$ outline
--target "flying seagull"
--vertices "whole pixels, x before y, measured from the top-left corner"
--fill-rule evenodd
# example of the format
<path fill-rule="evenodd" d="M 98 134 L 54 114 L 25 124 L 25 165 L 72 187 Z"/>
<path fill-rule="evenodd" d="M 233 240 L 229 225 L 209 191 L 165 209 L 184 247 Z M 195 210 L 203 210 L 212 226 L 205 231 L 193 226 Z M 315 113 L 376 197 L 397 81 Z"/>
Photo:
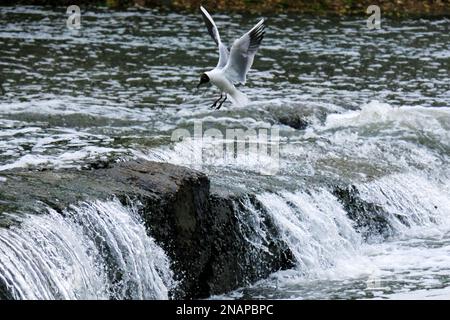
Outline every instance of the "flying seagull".
<path fill-rule="evenodd" d="M 234 84 L 246 84 L 246 76 L 253 63 L 254 58 L 264 36 L 265 32 L 264 18 L 260 21 L 248 32 L 238 39 L 233 42 L 230 52 L 221 40 L 217 26 L 211 16 L 204 7 L 201 6 L 200 9 L 209 33 L 218 47 L 219 51 L 219 60 L 217 66 L 210 71 L 205 72 L 201 75 L 200 82 L 197 87 L 198 89 L 202 84 L 210 82 L 220 89 L 220 96 L 213 104 L 211 108 L 219 109 L 229 96 L 233 103 L 242 106 L 248 103 L 246 95 L 239 91 Z"/>

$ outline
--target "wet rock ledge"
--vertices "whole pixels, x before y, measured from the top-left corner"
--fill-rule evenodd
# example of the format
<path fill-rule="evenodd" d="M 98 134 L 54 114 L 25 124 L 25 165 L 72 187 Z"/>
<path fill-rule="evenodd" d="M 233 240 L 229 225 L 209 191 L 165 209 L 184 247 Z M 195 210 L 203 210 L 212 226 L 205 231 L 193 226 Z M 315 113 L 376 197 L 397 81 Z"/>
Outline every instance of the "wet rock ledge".
<path fill-rule="evenodd" d="M 273 271 L 293 267 L 292 255 L 286 244 L 282 242 L 269 215 L 260 210 L 262 218 L 255 222 L 254 217 L 245 206 L 250 205 L 254 208 L 258 206 L 257 200 L 248 195 L 234 195 L 223 193 L 211 193 L 209 179 L 205 174 L 186 168 L 169 164 L 144 161 L 131 161 L 114 164 L 108 167 L 88 170 L 69 169 L 40 171 L 14 170 L 0 173 L 0 227 L 8 227 L 9 222 L 3 212 L 33 212 L 37 214 L 44 212 L 46 204 L 61 212 L 68 206 L 85 200 L 110 199 L 115 195 L 124 205 L 136 199 L 142 204 L 140 211 L 149 233 L 167 253 L 173 262 L 173 269 L 181 284 L 170 294 L 175 298 L 201 298 L 223 293 L 268 276 Z"/>

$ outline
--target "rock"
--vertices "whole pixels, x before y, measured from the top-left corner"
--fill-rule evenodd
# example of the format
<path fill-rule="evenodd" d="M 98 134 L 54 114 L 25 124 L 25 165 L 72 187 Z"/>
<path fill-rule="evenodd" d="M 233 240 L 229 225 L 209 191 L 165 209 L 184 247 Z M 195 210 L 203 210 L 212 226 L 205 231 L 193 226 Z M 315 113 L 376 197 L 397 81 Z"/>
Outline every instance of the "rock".
<path fill-rule="evenodd" d="M 272 116 L 274 122 L 280 124 L 285 125 L 298 130 L 305 130 L 309 126 L 314 123 L 323 123 L 326 119 L 327 114 L 329 111 L 325 108 L 321 106 L 312 105 L 304 104 L 294 104 L 290 105 L 277 105 L 269 106 L 267 110 Z"/>
<path fill-rule="evenodd" d="M 287 245 L 281 241 L 277 230 L 270 216 L 253 196 L 231 196 L 212 195 L 210 199 L 211 207 L 209 221 L 214 224 L 212 229 L 217 233 L 211 238 L 212 242 L 210 259 L 201 276 L 202 284 L 207 286 L 204 291 L 213 294 L 229 291 L 243 284 L 247 284 L 266 277 L 271 273 L 280 270 L 294 267 L 293 256 Z M 253 209 L 257 209 L 260 214 L 259 218 L 254 214 Z"/>
<path fill-rule="evenodd" d="M 286 125 L 295 129 L 302 130 L 306 129 L 308 125 L 308 123 L 306 120 L 302 118 L 298 115 L 292 115 L 288 116 L 282 116 L 278 118 L 279 122 L 284 125 Z"/>
<path fill-rule="evenodd" d="M 8 291 L 6 286 L 0 281 L 0 300 L 11 300 L 12 298 L 11 294 Z"/>
<path fill-rule="evenodd" d="M 72 204 L 87 200 L 110 199 L 114 194 L 124 205 L 132 199 L 141 202 L 140 212 L 144 220 L 149 233 L 166 252 L 173 262 L 172 268 L 181 284 L 170 294 L 176 298 L 204 298 L 214 294 L 221 294 L 268 276 L 271 272 L 292 267 L 293 263 L 292 255 L 286 244 L 281 241 L 277 230 L 270 217 L 252 196 L 217 193 L 211 194 L 209 179 L 203 173 L 186 168 L 169 164 L 144 161 L 129 161 L 90 170 L 67 169 L 51 171 L 38 171 L 16 170 L 0 173 L 4 179 L 0 186 L 0 223 L 2 219 L 2 212 L 33 212 L 37 214 L 45 212 L 44 206 L 48 205 L 60 212 Z M 260 218 L 255 223 L 255 213 L 244 206 L 243 202 L 258 212 Z"/>
<path fill-rule="evenodd" d="M 359 196 L 359 192 L 355 186 L 351 185 L 343 187 L 337 185 L 332 193 L 336 196 L 343 206 L 349 217 L 351 219 L 355 222 L 355 226 L 359 233 L 363 236 L 364 240 L 369 241 L 378 237 L 382 237 L 385 238 L 393 235 L 394 230 L 389 220 L 389 214 L 382 207 L 364 200 Z"/>

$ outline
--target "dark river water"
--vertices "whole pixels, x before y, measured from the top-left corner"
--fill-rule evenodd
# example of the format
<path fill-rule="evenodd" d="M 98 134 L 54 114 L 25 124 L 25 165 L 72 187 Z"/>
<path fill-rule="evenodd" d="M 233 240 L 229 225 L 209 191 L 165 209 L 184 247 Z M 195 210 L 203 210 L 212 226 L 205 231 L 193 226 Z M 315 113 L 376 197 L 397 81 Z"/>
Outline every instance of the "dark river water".
<path fill-rule="evenodd" d="M 450 298 L 450 19 L 415 19 L 393 20 L 382 17 L 381 30 L 368 30 L 365 18 L 333 18 L 281 15 L 267 17 L 267 32 L 243 91 L 251 101 L 245 108 L 232 106 L 228 101 L 219 111 L 208 108 L 219 94 L 214 88 L 195 89 L 201 74 L 217 64 L 217 52 L 199 14 L 137 11 L 82 10 L 80 30 L 67 29 L 65 8 L 51 9 L 40 7 L 0 7 L 0 78 L 5 94 L 0 96 L 0 172 L 12 168 L 44 168 L 87 167 L 98 161 L 138 158 L 182 164 L 209 173 L 214 188 L 252 191 L 271 214 L 298 262 L 298 268 L 276 273 L 267 279 L 220 297 L 320 299 L 327 298 Z M 388 239 L 367 241 L 361 237 L 328 187 L 330 182 L 353 183 L 365 200 L 380 206 L 391 215 L 396 234 Z M 195 125 L 225 133 L 227 129 L 264 130 L 280 137 L 266 142 L 270 149 L 279 151 L 277 158 L 257 156 L 250 151 L 241 158 L 226 159 L 214 153 L 216 146 L 222 147 L 224 140 L 207 138 L 172 141 L 174 130 L 186 129 L 193 134 Z M 223 41 L 229 44 L 256 23 L 260 16 L 214 15 Z M 24 230 L 41 234 L 40 224 L 51 223 L 31 217 L 21 230 L 0 230 L 0 270 L 17 270 L 10 266 L 13 253 L 2 241 L 7 231 L 24 241 L 34 241 Z M 91 281 L 85 290 L 76 291 L 72 281 L 60 285 L 68 292 L 63 298 L 103 297 L 102 279 L 101 271 L 94 268 L 82 272 Z M 53 297 L 51 292 L 17 283 L 17 298 Z M 134 298 L 166 297 L 161 280 L 149 279 L 155 285 L 142 289 L 159 292 Z M 285 117 L 302 119 L 307 127 L 299 129 L 286 125 Z M 164 261 L 164 256 L 150 239 L 143 247 L 151 255 L 153 248 Z M 57 222 L 59 227 L 69 231 L 68 222 Z M 107 209 L 124 211 L 110 203 Z M 139 223 L 127 217 L 129 223 Z"/>

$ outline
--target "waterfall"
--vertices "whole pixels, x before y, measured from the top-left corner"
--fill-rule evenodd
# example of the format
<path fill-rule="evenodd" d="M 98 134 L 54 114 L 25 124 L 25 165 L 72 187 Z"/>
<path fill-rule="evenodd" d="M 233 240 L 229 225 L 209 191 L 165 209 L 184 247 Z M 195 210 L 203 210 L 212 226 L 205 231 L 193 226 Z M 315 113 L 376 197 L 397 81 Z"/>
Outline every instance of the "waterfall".
<path fill-rule="evenodd" d="M 389 215 L 388 217 L 396 232 L 400 234 L 407 234 L 418 229 L 423 229 L 425 226 L 428 231 L 436 229 L 448 229 L 450 226 L 450 192 L 445 184 L 449 180 L 443 179 L 445 183 L 419 173 L 406 173 L 402 174 L 394 174 L 386 176 L 368 183 L 357 185 L 361 198 L 367 201 L 381 206 Z"/>
<path fill-rule="evenodd" d="M 353 227 L 353 223 L 347 216 L 342 206 L 332 194 L 325 190 L 308 190 L 310 191 L 282 192 L 278 194 L 266 193 L 259 195 L 258 199 L 273 218 L 279 229 L 284 241 L 288 244 L 298 264 L 298 269 L 302 275 L 310 277 L 334 266 L 338 263 L 353 256 L 362 242 L 361 237 Z"/>
<path fill-rule="evenodd" d="M 412 290 L 439 289 L 441 285 L 440 276 L 450 270 L 450 260 L 447 253 L 450 248 L 450 189 L 446 178 L 435 179 L 417 172 L 391 174 L 354 185 L 355 197 L 378 208 L 392 231 L 386 238 L 380 238 L 374 242 L 368 242 L 347 210 L 344 200 L 334 193 L 332 187 L 325 185 L 310 186 L 303 190 L 260 193 L 255 200 L 244 198 L 237 206 L 241 212 L 237 217 L 242 227 L 241 231 L 249 246 L 266 251 L 271 242 L 265 220 L 270 217 L 281 239 L 290 249 L 296 262 L 295 269 L 278 272 L 246 289 L 255 292 L 254 296 L 269 294 L 276 288 L 276 298 L 297 297 L 368 297 L 366 281 L 371 279 L 389 284 L 386 293 L 408 295 L 401 290 L 408 287 Z M 136 206 L 124 206 L 118 200 L 85 202 L 70 207 L 61 213 L 49 208 L 41 214 L 21 214 L 9 215 L 18 222 L 7 228 L 0 229 L 0 295 L 15 299 L 167 299 L 169 290 L 175 286 L 169 260 L 164 252 L 147 233 Z M 239 296 L 234 292 L 231 297 Z"/>
<path fill-rule="evenodd" d="M 442 278 L 442 274 L 448 274 L 450 267 L 448 255 L 450 248 L 450 193 L 448 181 L 443 175 L 438 179 L 416 172 L 392 174 L 354 185 L 356 192 L 353 196 L 365 203 L 373 204 L 367 208 L 377 208 L 383 216 L 384 222 L 393 231 L 385 238 L 376 236 L 375 241 L 366 241 L 356 223 L 352 220 L 343 200 L 338 197 L 329 186 L 311 186 L 305 190 L 300 190 L 295 192 L 283 191 L 275 193 L 267 192 L 257 196 L 262 212 L 267 212 L 275 224 L 283 240 L 289 247 L 296 261 L 296 267 L 291 270 L 280 271 L 248 287 L 237 290 L 221 297 L 236 298 L 247 298 L 251 297 L 288 299 L 293 298 L 353 298 L 370 298 L 377 297 L 392 298 L 445 296 L 446 288 L 450 283 Z M 360 215 L 371 214 L 370 212 L 359 212 Z M 369 228 L 373 233 L 378 230 Z"/>
<path fill-rule="evenodd" d="M 19 223 L 7 229 L 0 229 L 0 286 L 14 299 L 168 299 L 168 291 L 174 284 L 169 260 L 163 251 L 146 232 L 135 206 L 125 207 L 118 200 L 85 202 L 77 206 L 72 206 L 61 214 L 50 208 L 43 214 L 12 215 Z"/>

